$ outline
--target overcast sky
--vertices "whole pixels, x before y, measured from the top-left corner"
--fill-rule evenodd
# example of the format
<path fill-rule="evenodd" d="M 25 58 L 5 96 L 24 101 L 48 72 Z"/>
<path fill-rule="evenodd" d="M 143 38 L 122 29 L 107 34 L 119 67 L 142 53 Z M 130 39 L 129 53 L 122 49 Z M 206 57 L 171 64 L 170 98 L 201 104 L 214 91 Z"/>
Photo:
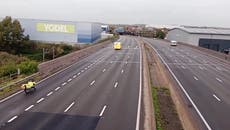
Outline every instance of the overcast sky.
<path fill-rule="evenodd" d="M 174 24 L 179 25 L 188 25 L 211 26 L 230 27 L 230 0 L 0 0 L 0 17 L 10 16 L 18 18 L 50 19 L 53 20 L 78 21 L 87 21 L 108 23 L 135 24 L 147 24 L 166 25 L 170 25 Z"/>

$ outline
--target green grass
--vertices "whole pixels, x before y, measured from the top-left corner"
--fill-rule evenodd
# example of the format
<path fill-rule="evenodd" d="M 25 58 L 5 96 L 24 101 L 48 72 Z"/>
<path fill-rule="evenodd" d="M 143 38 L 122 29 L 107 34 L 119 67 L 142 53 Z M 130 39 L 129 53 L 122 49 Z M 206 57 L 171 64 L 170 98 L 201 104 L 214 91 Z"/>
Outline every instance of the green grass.
<path fill-rule="evenodd" d="M 158 88 L 154 87 L 152 87 L 152 91 L 153 101 L 154 109 L 155 113 L 156 125 L 157 130 L 163 130 L 161 122 L 162 122 L 161 119 L 160 113 L 160 109 L 159 105 L 158 98 L 157 94 Z"/>

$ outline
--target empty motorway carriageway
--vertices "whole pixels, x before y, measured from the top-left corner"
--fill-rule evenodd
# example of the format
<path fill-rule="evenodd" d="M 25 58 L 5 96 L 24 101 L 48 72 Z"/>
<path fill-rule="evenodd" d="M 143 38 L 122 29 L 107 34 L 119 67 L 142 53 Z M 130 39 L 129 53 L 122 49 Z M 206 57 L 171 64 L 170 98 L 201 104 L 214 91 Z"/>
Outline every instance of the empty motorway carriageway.
<path fill-rule="evenodd" d="M 179 88 L 183 91 L 184 95 L 188 100 L 189 104 L 191 104 L 192 108 L 188 107 L 188 109 L 194 109 L 198 117 L 197 122 L 202 122 L 204 126 L 204 129 L 213 130 L 230 130 L 230 65 L 228 62 L 224 62 L 216 57 L 203 52 L 180 44 L 176 47 L 172 47 L 169 42 L 161 40 L 156 40 L 146 38 L 142 39 L 155 50 L 162 62 L 170 72 L 175 80 L 177 81 Z"/>
<path fill-rule="evenodd" d="M 37 92 L 27 95 L 20 93 L 6 100 L 2 100 L 0 104 L 0 129 L 3 130 L 96 130 L 134 130 L 139 128 L 140 110 L 140 105 L 141 67 L 141 51 L 135 38 L 126 37 L 122 37 L 118 40 L 123 43 L 123 48 L 120 50 L 114 50 L 112 42 L 106 47 L 76 63 L 67 69 L 45 80 L 37 85 Z"/>
<path fill-rule="evenodd" d="M 142 92 L 142 51 L 140 48 L 141 41 L 147 43 L 155 51 L 178 85 L 178 89 L 182 91 L 183 96 L 187 99 L 187 103 L 192 105 L 187 109 L 193 109 L 194 113 L 197 117 L 197 122 L 201 122 L 204 129 L 213 130 L 230 130 L 230 65 L 213 56 L 207 55 L 206 53 L 180 44 L 176 47 L 171 47 L 169 42 L 164 41 L 138 37 L 122 36 L 118 41 L 123 42 L 121 50 L 114 50 L 112 42 L 108 46 L 75 63 L 70 67 L 44 80 L 37 85 L 37 92 L 30 94 L 18 93 L 0 101 L 0 129 L 3 130 L 141 130 L 143 125 L 141 110 Z"/>

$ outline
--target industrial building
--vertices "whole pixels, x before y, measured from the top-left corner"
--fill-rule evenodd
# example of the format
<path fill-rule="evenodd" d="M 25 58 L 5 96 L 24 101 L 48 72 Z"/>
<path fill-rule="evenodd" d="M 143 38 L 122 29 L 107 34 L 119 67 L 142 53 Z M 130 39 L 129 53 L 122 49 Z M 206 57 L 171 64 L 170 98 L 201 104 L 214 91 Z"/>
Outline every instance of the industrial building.
<path fill-rule="evenodd" d="M 61 21 L 47 20 L 27 19 L 17 19 L 19 20 L 21 24 L 23 29 L 25 30 L 25 34 L 29 35 L 31 40 L 43 41 L 50 42 L 56 42 L 75 43 L 92 43 L 101 38 L 101 31 L 102 33 L 101 25 L 100 23 L 84 22 Z"/>
<path fill-rule="evenodd" d="M 166 39 L 171 41 L 173 40 L 179 42 L 190 44 L 195 46 L 199 46 L 217 51 L 223 52 L 225 50 L 230 48 L 230 29 L 224 28 L 220 28 L 202 27 L 196 27 L 184 26 L 182 27 L 174 28 L 170 30 L 169 31 L 167 35 Z"/>

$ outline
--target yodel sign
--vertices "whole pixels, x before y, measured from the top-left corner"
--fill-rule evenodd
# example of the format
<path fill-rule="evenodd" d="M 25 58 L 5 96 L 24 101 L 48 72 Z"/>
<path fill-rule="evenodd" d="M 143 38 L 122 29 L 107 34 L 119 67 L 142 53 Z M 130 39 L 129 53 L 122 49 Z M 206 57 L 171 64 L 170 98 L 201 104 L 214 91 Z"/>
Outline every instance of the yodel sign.
<path fill-rule="evenodd" d="M 75 33 L 75 25 L 65 24 L 58 24 L 42 23 L 37 23 L 36 27 L 37 31 L 44 32 L 52 32 L 67 33 Z"/>

